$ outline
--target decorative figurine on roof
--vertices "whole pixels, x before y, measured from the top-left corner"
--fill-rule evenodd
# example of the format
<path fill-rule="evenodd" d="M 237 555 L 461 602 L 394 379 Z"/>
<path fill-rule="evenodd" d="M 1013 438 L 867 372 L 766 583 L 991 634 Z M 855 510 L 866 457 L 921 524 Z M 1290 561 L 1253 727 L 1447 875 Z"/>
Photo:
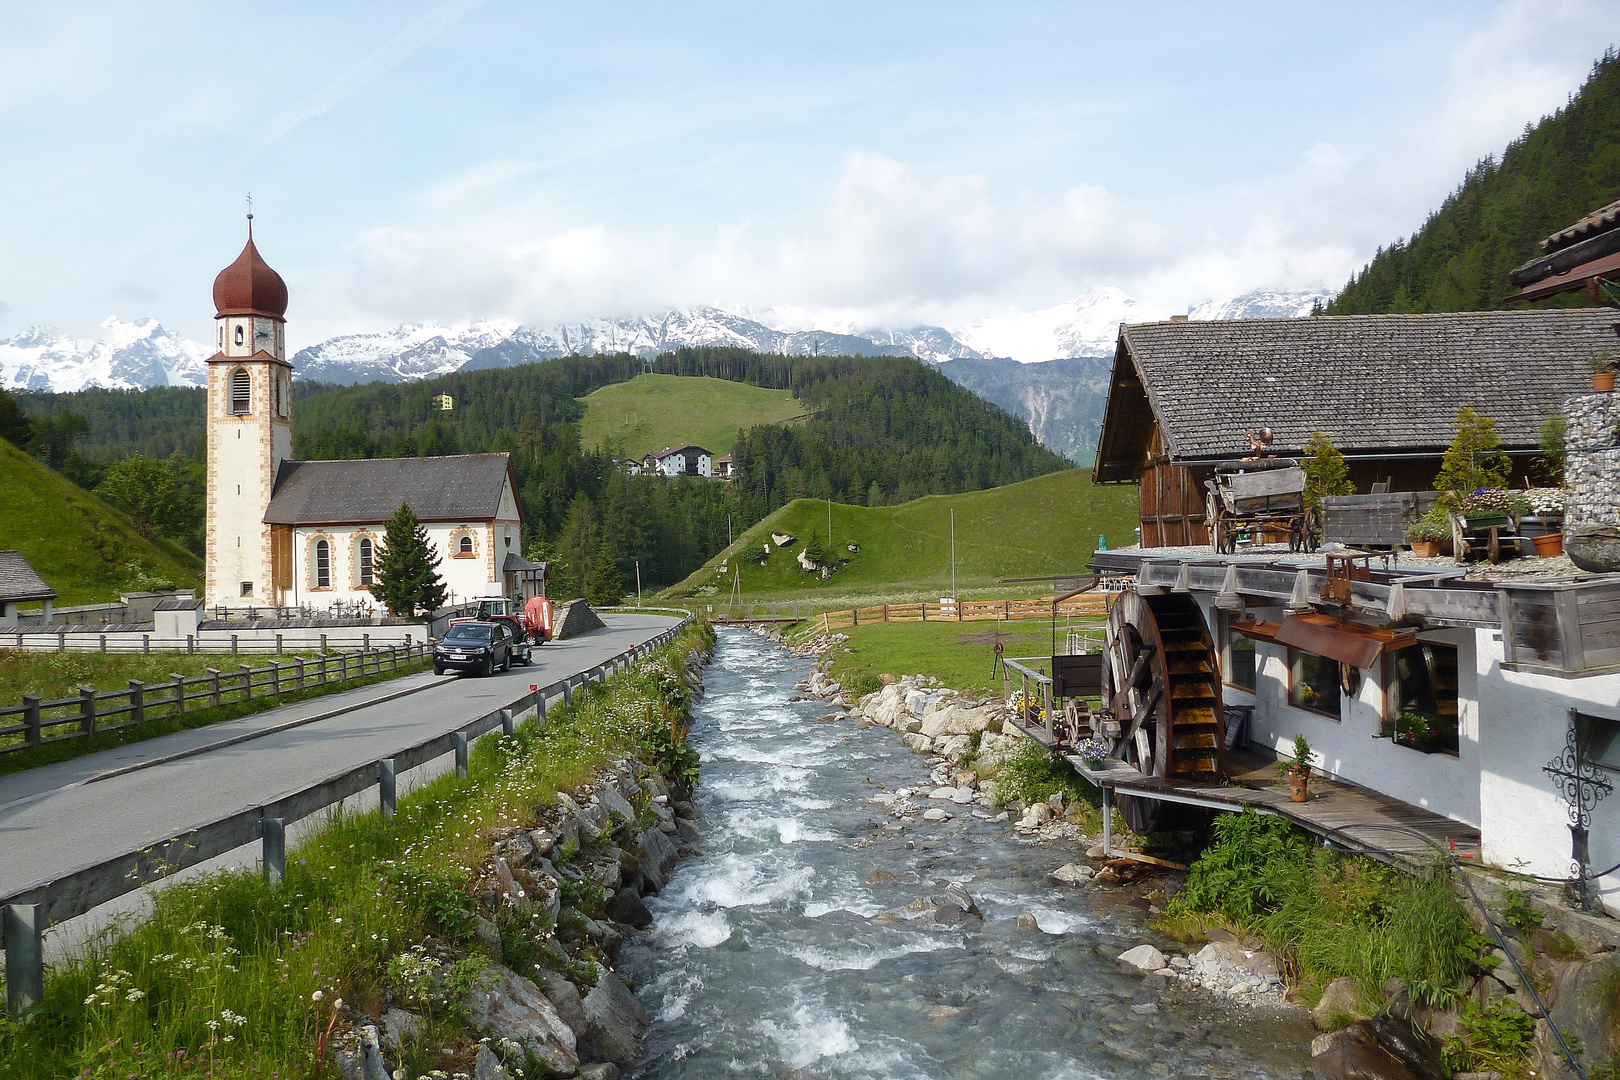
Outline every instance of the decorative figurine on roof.
<path fill-rule="evenodd" d="M 1272 430 L 1268 427 L 1263 427 L 1258 430 L 1248 429 L 1244 432 L 1250 447 L 1250 455 L 1240 459 L 1244 461 L 1253 461 L 1270 460 L 1272 456 L 1267 452 L 1274 438 Z"/>

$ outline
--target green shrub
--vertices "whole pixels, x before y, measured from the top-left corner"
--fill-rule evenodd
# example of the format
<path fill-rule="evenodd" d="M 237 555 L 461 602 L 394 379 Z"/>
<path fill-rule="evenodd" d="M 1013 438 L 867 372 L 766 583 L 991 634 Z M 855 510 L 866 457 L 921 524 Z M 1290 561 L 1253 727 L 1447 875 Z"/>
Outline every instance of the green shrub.
<path fill-rule="evenodd" d="M 1486 1010 L 1470 999 L 1465 1004 L 1460 1016 L 1464 1037 L 1448 1039 L 1442 1050 L 1443 1062 L 1454 1072 L 1480 1072 L 1495 1071 L 1512 1076 L 1523 1075 L 1526 1057 L 1534 1040 L 1535 1021 L 1516 1006 L 1500 999 Z"/>
<path fill-rule="evenodd" d="M 1095 789 L 1077 777 L 1069 763 L 1061 757 L 1047 750 L 1032 739 L 1020 739 L 994 776 L 996 784 L 1003 801 L 1017 800 L 1029 804 L 1047 800 L 1051 795 L 1061 792 L 1069 799 L 1077 799 L 1097 804 L 1100 800 Z"/>
<path fill-rule="evenodd" d="M 1212 843 L 1189 868 L 1187 882 L 1172 904 L 1192 911 L 1217 913 L 1241 923 L 1273 910 L 1282 902 L 1284 891 L 1295 884 L 1299 872 L 1309 863 L 1310 845 L 1304 834 L 1279 817 L 1259 814 L 1248 808 L 1237 814 L 1226 814 L 1216 818 Z"/>

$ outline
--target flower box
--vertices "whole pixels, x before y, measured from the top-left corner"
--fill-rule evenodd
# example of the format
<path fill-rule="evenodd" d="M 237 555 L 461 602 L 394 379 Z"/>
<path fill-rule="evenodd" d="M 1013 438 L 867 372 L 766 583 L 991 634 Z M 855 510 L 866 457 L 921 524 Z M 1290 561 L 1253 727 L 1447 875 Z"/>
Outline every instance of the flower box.
<path fill-rule="evenodd" d="M 1509 519 L 1506 513 L 1498 514 L 1471 514 L 1463 517 L 1463 527 L 1470 530 L 1507 526 Z"/>

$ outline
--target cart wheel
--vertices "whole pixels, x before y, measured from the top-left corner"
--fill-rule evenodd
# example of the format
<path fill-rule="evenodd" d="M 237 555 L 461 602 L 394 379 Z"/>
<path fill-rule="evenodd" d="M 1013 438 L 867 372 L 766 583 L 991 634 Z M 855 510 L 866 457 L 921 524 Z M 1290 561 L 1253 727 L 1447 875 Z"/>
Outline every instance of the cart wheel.
<path fill-rule="evenodd" d="M 1314 553 L 1320 548 L 1322 537 L 1322 527 L 1319 507 L 1313 507 L 1306 512 L 1303 526 L 1304 536 L 1304 549 L 1306 553 Z"/>
<path fill-rule="evenodd" d="M 1492 564 L 1498 564 L 1501 560 L 1500 529 L 1494 526 L 1489 529 L 1488 542 L 1487 541 L 1489 559 Z"/>

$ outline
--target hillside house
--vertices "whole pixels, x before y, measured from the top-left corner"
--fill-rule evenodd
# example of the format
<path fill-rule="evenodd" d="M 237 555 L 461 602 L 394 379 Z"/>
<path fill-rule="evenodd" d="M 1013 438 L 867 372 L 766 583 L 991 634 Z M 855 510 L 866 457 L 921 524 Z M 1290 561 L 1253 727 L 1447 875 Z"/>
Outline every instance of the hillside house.
<path fill-rule="evenodd" d="M 1614 312 L 1603 309 L 1362 316 L 1127 324 L 1120 329 L 1094 474 L 1095 483 L 1139 482 L 1140 544 L 1147 548 L 1208 544 L 1205 481 L 1213 476 L 1215 464 L 1248 454 L 1245 429 L 1271 428 L 1272 454 L 1298 455 L 1313 431 L 1322 430 L 1344 454 L 1359 492 L 1386 480 L 1392 491 L 1429 491 L 1463 405 L 1493 419 L 1514 465 L 1515 482 L 1537 453 L 1540 428 L 1566 397 L 1589 386 L 1588 354 L 1615 347 Z"/>
<path fill-rule="evenodd" d="M 712 453 L 695 444 L 685 444 L 680 446 L 670 447 L 651 455 L 654 466 L 653 471 L 658 475 L 669 477 L 687 476 L 708 478 L 713 476 Z"/>
<path fill-rule="evenodd" d="M 728 454 L 715 459 L 714 464 L 714 475 L 719 478 L 727 480 L 731 479 L 733 475 L 734 460 L 732 455 Z"/>
<path fill-rule="evenodd" d="M 1330 775 L 1478 829 L 1485 863 L 1551 878 L 1570 877 L 1573 840 L 1565 791 L 1549 768 L 1575 762 L 1595 783 L 1613 785 L 1620 780 L 1620 639 L 1610 628 L 1620 605 L 1620 575 L 1494 581 L 1438 580 L 1421 569 L 1372 572 L 1354 583 L 1347 605 L 1326 598 L 1324 558 L 1250 555 L 1197 557 L 1140 550 L 1098 552 L 1090 563 L 1095 570 L 1133 575 L 1139 592 L 1191 594 L 1214 640 L 1225 705 L 1250 714 L 1240 739 L 1279 756 L 1290 756 L 1295 735 L 1305 735 L 1313 749 L 1313 766 Z M 1588 807 L 1588 867 L 1593 873 L 1620 862 L 1620 798 Z M 1620 915 L 1620 873 L 1609 873 L 1596 883 L 1609 912 Z M 1415 714 L 1435 721 L 1418 737 L 1407 718 Z"/>
<path fill-rule="evenodd" d="M 53 603 L 58 594 L 42 579 L 19 551 L 0 551 L 0 625 L 14 626 L 18 624 L 20 605 L 30 603 L 42 603 L 42 622 L 50 622 Z"/>

